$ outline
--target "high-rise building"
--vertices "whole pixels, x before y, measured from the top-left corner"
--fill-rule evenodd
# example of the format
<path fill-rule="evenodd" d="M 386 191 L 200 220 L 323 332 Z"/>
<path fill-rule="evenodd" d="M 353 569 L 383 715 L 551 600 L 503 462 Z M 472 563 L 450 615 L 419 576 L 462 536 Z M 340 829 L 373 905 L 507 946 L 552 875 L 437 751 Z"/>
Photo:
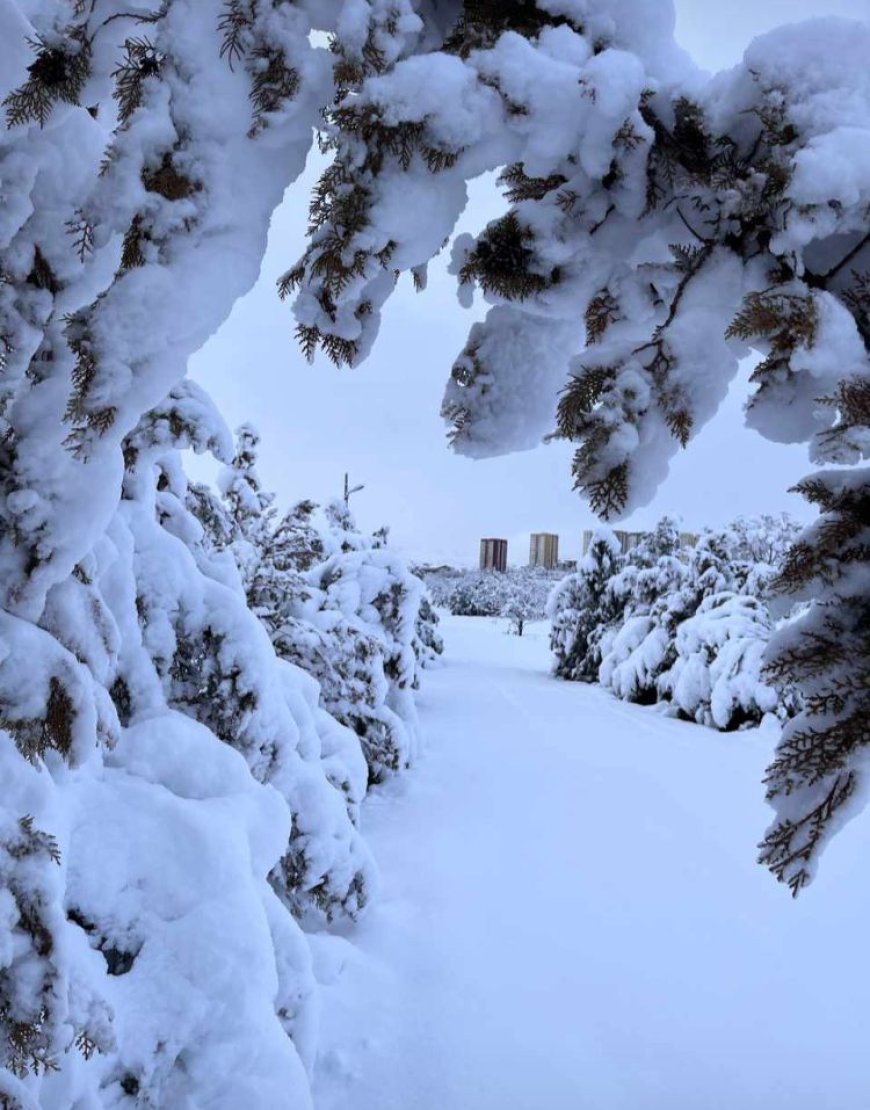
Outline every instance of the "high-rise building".
<path fill-rule="evenodd" d="M 486 538 L 480 540 L 480 570 L 506 571 L 507 565 L 507 539 Z"/>
<path fill-rule="evenodd" d="M 558 534 L 540 533 L 530 535 L 529 566 L 551 569 L 557 566 L 559 559 L 559 538 Z"/>

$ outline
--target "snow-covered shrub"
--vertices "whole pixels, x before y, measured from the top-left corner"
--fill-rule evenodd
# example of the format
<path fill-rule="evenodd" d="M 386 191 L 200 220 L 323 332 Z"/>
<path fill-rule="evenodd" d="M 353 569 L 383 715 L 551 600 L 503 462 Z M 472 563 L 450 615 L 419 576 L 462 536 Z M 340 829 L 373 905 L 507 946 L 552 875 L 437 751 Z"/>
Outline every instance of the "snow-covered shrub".
<path fill-rule="evenodd" d="M 133 543 L 133 564 L 139 591 L 136 602 L 141 644 L 157 675 L 165 703 L 202 723 L 220 740 L 242 752 L 254 777 L 275 787 L 296 814 L 286 854 L 270 877 L 276 889 L 296 916 L 354 914 L 365 904 L 371 869 L 367 853 L 329 770 L 335 753 L 323 753 L 322 731 L 329 732 L 328 745 L 333 748 L 332 728 L 318 712 L 317 691 L 303 675 L 291 673 L 276 657 L 268 636 L 248 606 L 247 577 L 252 574 L 256 548 L 241 532 L 234 535 L 232 554 L 247 544 L 234 582 L 224 561 L 215 558 L 200 523 L 190 514 L 187 484 L 177 454 L 166 451 L 163 428 L 186 428 L 177 446 L 217 442 L 222 427 L 211 433 L 214 418 L 196 389 L 190 386 L 147 415 L 126 442 L 128 470 L 122 507 Z M 263 523 L 252 482 L 233 484 L 234 520 L 250 519 L 249 536 Z M 124 691 L 125 711 L 134 716 L 144 680 L 132 664 L 120 667 L 114 681 Z M 241 442 L 249 455 L 254 437 L 247 428 Z"/>
<path fill-rule="evenodd" d="M 419 686 L 421 663 L 417 653 L 417 625 L 424 595 L 423 583 L 408 572 L 403 560 L 386 548 L 341 552 L 308 572 L 305 579 L 316 588 L 316 611 L 310 602 L 302 612 L 315 626 L 331 632 L 333 638 L 341 638 L 335 632 L 345 624 L 372 645 L 369 683 L 378 694 L 371 722 L 377 726 L 374 737 L 369 734 L 365 719 L 354 719 L 368 761 L 370 778 L 375 782 L 410 765 L 417 749 L 417 720 L 413 691 Z M 349 706 L 333 710 L 340 719 L 353 709 Z"/>
<path fill-rule="evenodd" d="M 455 585 L 469 572 L 456 567 L 440 566 L 436 568 L 424 565 L 412 567 L 413 572 L 425 582 L 430 600 L 433 605 L 439 608 L 448 608 L 448 598 Z"/>
<path fill-rule="evenodd" d="M 440 619 L 434 607 L 433 601 L 428 592 L 422 596 L 416 622 L 416 633 L 414 649 L 421 666 L 424 668 L 435 662 L 444 650 L 443 638 L 438 630 Z"/>
<path fill-rule="evenodd" d="M 368 853 L 328 772 L 331 736 L 309 701 L 309 680 L 282 667 L 247 603 L 238 573 L 204 546 L 176 449 L 189 446 L 228 457 L 232 444 L 199 390 L 184 383 L 186 363 L 256 280 L 272 212 L 304 163 L 318 106 L 333 94 L 329 74 L 309 38 L 312 22 L 297 5 L 253 11 L 229 61 L 221 56 L 220 3 L 136 1 L 128 6 L 6 0 L 0 7 L 0 91 L 6 123 L 0 135 L 0 393 L 0 596 L 0 758 L 3 764 L 0 870 L 4 941 L 0 955 L 0 1101 L 9 1106 L 306 1106 L 316 1004 L 310 953 L 297 919 L 357 912 L 371 875 Z"/>
<path fill-rule="evenodd" d="M 543 619 L 546 614 L 547 602 L 555 581 L 559 579 L 561 572 L 529 567 L 512 570 L 500 576 L 503 598 L 499 611 L 499 615 L 508 619 L 510 630 L 522 637 L 526 623 Z"/>
<path fill-rule="evenodd" d="M 743 558 L 744 551 L 736 544 L 732 547 L 731 533 L 704 532 L 693 545 L 679 549 L 679 536 L 672 521 L 662 521 L 649 541 L 643 543 L 630 555 L 624 576 L 614 578 L 612 594 L 624 599 L 623 628 L 601 637 L 607 644 L 602 653 L 601 682 L 626 700 L 650 703 L 663 698 L 665 689 L 659 680 L 676 662 L 680 649 L 679 633 L 685 622 L 693 618 L 707 598 L 728 589 L 761 589 L 760 572 L 754 576 Z"/>
<path fill-rule="evenodd" d="M 768 595 L 770 584 L 784 564 L 787 555 L 800 533 L 800 526 L 785 513 L 776 516 L 769 514 L 751 518 L 740 517 L 721 530 L 708 530 L 701 534 L 691 554 L 692 565 L 705 595 L 721 590 L 732 589 L 754 596 Z"/>
<path fill-rule="evenodd" d="M 589 548 L 576 573 L 567 576 L 555 586 L 547 603 L 546 614 L 551 619 L 550 646 L 554 656 L 554 673 L 564 679 L 597 682 L 601 659 L 600 647 L 602 635 L 622 611 L 610 586 L 623 561 L 617 539 L 609 529 L 602 528 L 593 535 Z"/>
<path fill-rule="evenodd" d="M 238 429 L 235 456 L 220 478 L 224 519 L 216 524 L 211 519 L 221 511 L 208 501 L 208 523 L 212 546 L 230 551 L 244 582 L 249 605 L 262 621 L 279 656 L 317 679 L 321 709 L 354 732 L 366 760 L 368 781 L 377 782 L 409 765 L 417 748 L 417 720 L 413 692 L 419 688 L 422 669 L 444 649 L 437 628 L 438 618 L 429 604 L 424 585 L 389 546 L 386 528 L 368 537 L 357 528 L 352 513 L 342 499 L 322 507 L 304 500 L 279 517 L 271 494 L 263 492 L 256 468 L 258 435 L 249 424 Z M 333 758 L 332 781 L 340 782 L 354 813 L 364 789 L 355 778 L 357 767 L 349 766 L 336 776 L 337 763 Z"/>
<path fill-rule="evenodd" d="M 465 572 L 451 587 L 445 599 L 446 606 L 453 615 L 466 616 L 495 616 L 499 614 L 506 600 L 507 590 L 503 577 L 500 573 L 492 571 Z"/>
<path fill-rule="evenodd" d="M 596 637 L 601 659 L 598 680 L 625 700 L 648 704 L 657 700 L 656 678 L 673 662 L 675 626 L 687 615 L 686 583 L 689 576 L 686 553 L 681 548 L 679 528 L 675 521 L 666 517 L 633 550 L 609 583 L 605 593 L 612 619 Z"/>
<path fill-rule="evenodd" d="M 273 646 L 280 657 L 304 671 L 317 681 L 320 707 L 334 720 L 351 732 L 364 761 L 362 782 L 358 783 L 345 774 L 343 781 L 349 803 L 355 811 L 370 782 L 380 781 L 389 769 L 398 770 L 402 763 L 396 753 L 408 748 L 405 725 L 387 705 L 389 685 L 383 670 L 384 653 L 382 643 L 336 611 L 322 609 L 323 598 L 319 590 L 307 590 L 286 605 L 271 634 Z"/>
<path fill-rule="evenodd" d="M 772 710 L 784 717 L 796 710 L 795 691 L 783 688 L 778 695 L 763 678 L 763 657 L 774 625 L 767 608 L 765 587 L 778 568 L 757 559 L 781 558 L 796 530 L 789 518 L 767 518 L 755 521 L 741 519 L 724 530 L 704 532 L 693 545 L 681 547 L 677 525 L 666 518 L 625 557 L 620 556 L 615 537 L 605 529 L 597 533 L 579 570 L 556 587 L 549 603 L 554 670 L 560 677 L 600 682 L 620 698 L 641 703 L 672 701 L 678 711 L 696 721 L 724 730 L 757 720 Z"/>
<path fill-rule="evenodd" d="M 662 668 L 668 645 L 667 639 L 663 629 L 657 626 L 648 614 L 627 617 L 620 625 L 611 626 L 602 639 L 602 660 L 599 672 L 599 681 L 623 700 L 645 704 L 655 701 L 656 679 Z"/>
<path fill-rule="evenodd" d="M 725 592 L 705 597 L 696 613 L 678 626 L 676 634 L 676 660 L 671 668 L 658 679 L 659 691 L 684 715 L 700 723 L 726 731 L 748 723 L 757 723 L 765 714 L 782 709 L 779 693 L 763 678 L 764 656 L 772 630 L 772 623 L 765 604 L 755 597 Z"/>
<path fill-rule="evenodd" d="M 739 517 L 729 525 L 725 531 L 728 549 L 733 559 L 751 564 L 760 564 L 777 568 L 781 567 L 801 532 L 801 526 L 786 513 L 775 514 L 765 514 L 755 517 Z"/>

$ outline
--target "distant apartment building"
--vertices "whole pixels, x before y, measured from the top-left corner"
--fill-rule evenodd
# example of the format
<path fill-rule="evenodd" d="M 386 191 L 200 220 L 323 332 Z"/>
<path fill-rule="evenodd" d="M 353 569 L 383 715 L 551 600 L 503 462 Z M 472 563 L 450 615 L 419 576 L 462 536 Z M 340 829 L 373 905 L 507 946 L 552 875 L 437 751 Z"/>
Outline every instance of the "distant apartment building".
<path fill-rule="evenodd" d="M 645 532 L 628 532 L 615 529 L 614 534 L 620 546 L 621 554 L 628 554 L 638 546 L 649 533 Z M 680 543 L 682 548 L 695 546 L 698 540 L 697 534 L 684 532 L 680 534 Z M 594 532 L 587 530 L 583 533 L 582 551 L 585 556 L 591 543 Z"/>
<path fill-rule="evenodd" d="M 502 572 L 507 570 L 507 539 L 486 538 L 480 540 L 480 558 L 479 565 L 481 570 L 492 570 Z"/>
<path fill-rule="evenodd" d="M 559 561 L 559 536 L 555 534 L 543 533 L 537 533 L 530 536 L 529 566 L 550 569 L 556 567 Z"/>

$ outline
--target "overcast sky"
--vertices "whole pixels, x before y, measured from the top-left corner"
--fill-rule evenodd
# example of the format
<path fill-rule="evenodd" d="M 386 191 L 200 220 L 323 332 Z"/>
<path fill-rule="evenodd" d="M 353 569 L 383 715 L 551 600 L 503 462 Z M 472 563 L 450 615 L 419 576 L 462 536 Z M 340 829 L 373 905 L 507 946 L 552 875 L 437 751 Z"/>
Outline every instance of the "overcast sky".
<path fill-rule="evenodd" d="M 361 524 L 369 528 L 390 524 L 394 543 L 415 559 L 473 563 L 481 535 L 509 538 L 511 563 L 527 560 L 529 531 L 559 532 L 563 557 L 577 557 L 582 530 L 592 524 L 592 516 L 570 487 L 570 445 L 560 444 L 485 462 L 454 457 L 447 447 L 438 410 L 444 383 L 471 323 L 486 311 L 479 301 L 470 312 L 459 308 L 453 280 L 435 263 L 426 295 L 413 295 L 405 278 L 387 309 L 378 344 L 367 363 L 354 371 L 337 371 L 324 359 L 309 367 L 296 350 L 291 312 L 275 295 L 275 279 L 301 255 L 312 168 L 307 180 L 298 182 L 275 217 L 259 283 L 194 360 L 192 374 L 208 388 L 232 427 L 248 419 L 262 431 L 261 477 L 286 506 L 303 497 L 324 500 L 339 494 L 345 470 L 366 489 L 352 500 Z M 665 512 L 680 515 L 691 529 L 724 523 L 736 515 L 785 510 L 806 517 L 802 501 L 784 491 L 809 469 L 803 449 L 771 445 L 741 426 L 745 383 L 736 384 L 724 409 L 677 460 L 653 504 L 633 516 L 626 526 L 644 528 Z M 716 70 L 735 63 L 752 37 L 781 23 L 824 13 L 870 18 L 869 0 L 677 0 L 679 40 L 703 67 Z M 499 209 L 493 206 L 491 184 L 478 183 L 472 192 L 468 230 L 476 230 Z"/>

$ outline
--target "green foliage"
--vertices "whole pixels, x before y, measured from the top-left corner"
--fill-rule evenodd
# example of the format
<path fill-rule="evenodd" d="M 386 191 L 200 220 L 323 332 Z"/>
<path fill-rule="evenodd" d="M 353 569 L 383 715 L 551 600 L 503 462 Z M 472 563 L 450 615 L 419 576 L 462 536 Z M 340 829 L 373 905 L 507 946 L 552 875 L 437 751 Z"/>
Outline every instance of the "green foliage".
<path fill-rule="evenodd" d="M 605 288 L 593 297 L 586 309 L 585 315 L 587 347 L 602 341 L 609 327 L 620 318 L 620 309 L 618 300 Z"/>
<path fill-rule="evenodd" d="M 59 865 L 61 860 L 58 844 L 53 836 L 37 828 L 31 815 L 26 815 L 8 832 L 0 845 L 0 877 L 13 900 L 17 917 L 13 929 L 14 956 L 0 973 L 0 1049 L 5 1067 L 20 1078 L 56 1070 L 58 1066 L 56 1046 L 53 1041 L 56 968 L 54 962 L 56 940 L 41 886 L 33 881 L 33 874 L 46 865 Z M 28 992 L 24 995 L 16 986 L 15 967 L 27 967 Z"/>
<path fill-rule="evenodd" d="M 250 95 L 254 117 L 254 122 L 249 133 L 254 136 L 266 127 L 269 115 L 279 110 L 286 101 L 291 100 L 297 95 L 300 87 L 300 79 L 295 69 L 288 65 L 283 51 L 266 45 L 261 45 L 254 48 L 251 53 L 252 85 Z"/>
<path fill-rule="evenodd" d="M 508 30 L 530 38 L 536 37 L 545 27 L 569 25 L 582 32 L 582 28 L 564 16 L 550 14 L 539 7 L 535 0 L 464 0 L 462 16 L 444 44 L 444 50 L 466 58 L 473 50 L 492 46 L 499 36 Z"/>
<path fill-rule="evenodd" d="M 245 57 L 249 38 L 256 18 L 258 7 L 258 0 L 224 0 L 217 27 L 221 38 L 220 57 L 226 59 L 231 69 Z"/>
<path fill-rule="evenodd" d="M 548 194 L 566 184 L 567 179 L 562 174 L 553 174 L 543 178 L 527 177 L 523 163 L 515 163 L 505 168 L 500 175 L 498 180 L 499 184 L 505 187 L 505 195 L 510 204 L 514 205 L 529 200 L 543 200 Z"/>
<path fill-rule="evenodd" d="M 43 128 L 57 103 L 77 105 L 90 71 L 91 61 L 91 44 L 83 28 L 72 28 L 65 40 L 51 41 L 43 37 L 37 37 L 28 41 L 36 55 L 35 59 L 28 67 L 28 77 L 24 84 L 7 95 L 3 102 L 7 116 L 7 123 L 10 128 L 36 122 Z"/>
<path fill-rule="evenodd" d="M 76 716 L 74 702 L 59 677 L 53 676 L 49 680 L 46 692 L 44 716 L 36 718 L 21 718 L 9 709 L 0 716 L 0 726 L 11 734 L 21 754 L 32 763 L 39 764 L 48 751 L 55 751 L 65 758 L 69 758 L 73 742 L 73 732 Z"/>
<path fill-rule="evenodd" d="M 825 602 L 815 601 L 790 635 L 781 639 L 769 663 L 769 678 L 779 686 L 797 685 L 804 694 L 804 711 L 788 725 L 766 776 L 769 799 L 782 806 L 778 818 L 762 841 L 760 859 L 796 895 L 810 881 L 818 852 L 831 833 L 832 822 L 863 781 L 864 773 L 860 755 L 870 744 L 870 600 L 861 582 L 870 554 L 870 495 L 861 474 L 831 471 L 799 483 L 797 490 L 820 508 L 821 518 L 792 547 L 773 589 L 787 597 L 804 597 L 825 585 Z M 795 811 L 787 802 L 794 795 L 812 799 L 812 805 Z"/>
<path fill-rule="evenodd" d="M 131 37 L 124 42 L 124 57 L 121 63 L 112 73 L 115 84 L 114 96 L 118 104 L 118 115 L 121 123 L 127 123 L 142 102 L 144 85 L 147 80 L 159 77 L 164 60 L 148 37 Z"/>
<path fill-rule="evenodd" d="M 467 256 L 460 272 L 460 283 L 465 284 L 477 283 L 486 292 L 511 300 L 523 301 L 558 283 L 560 279 L 559 271 L 553 268 L 546 275 L 535 270 L 536 259 L 532 246 L 534 235 L 530 228 L 522 223 L 516 211 L 512 210 L 503 217 L 490 223 Z"/>

